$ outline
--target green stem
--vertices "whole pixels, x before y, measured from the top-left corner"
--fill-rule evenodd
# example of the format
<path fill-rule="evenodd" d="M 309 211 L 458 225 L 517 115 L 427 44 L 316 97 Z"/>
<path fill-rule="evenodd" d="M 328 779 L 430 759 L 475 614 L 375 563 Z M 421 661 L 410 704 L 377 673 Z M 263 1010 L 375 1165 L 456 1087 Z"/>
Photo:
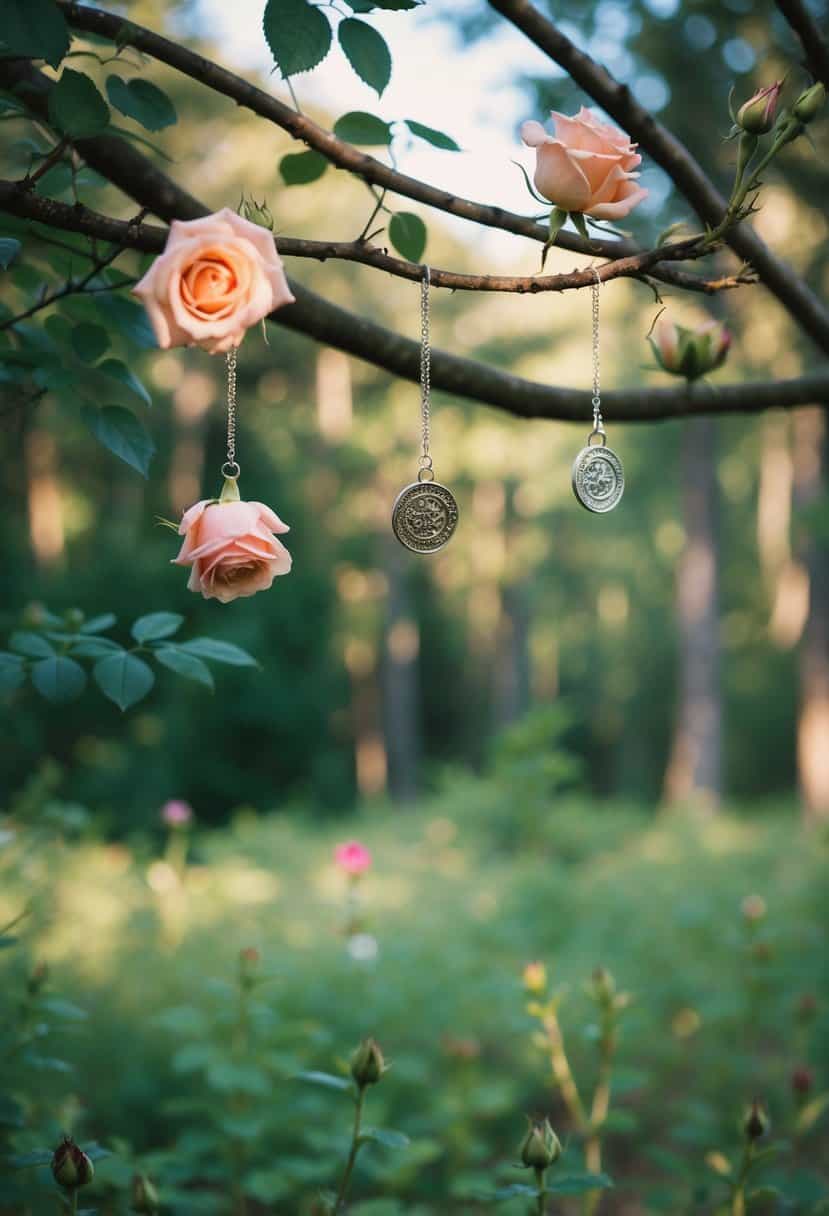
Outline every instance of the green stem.
<path fill-rule="evenodd" d="M 536 1202 L 537 1208 L 537 1216 L 544 1216 L 545 1210 L 545 1170 L 540 1168 L 535 1168 L 535 1174 L 537 1193 L 537 1198 Z"/>
<path fill-rule="evenodd" d="M 77 1209 L 78 1199 L 78 1188 L 73 1188 L 70 1193 L 69 1209 L 71 1216 L 76 1216 L 78 1208 Z"/>
<path fill-rule="evenodd" d="M 732 1216 L 745 1216 L 746 1209 L 745 1194 L 745 1188 L 751 1169 L 753 1159 L 754 1147 L 753 1142 L 748 1142 L 745 1147 L 740 1169 L 733 1191 L 731 1210 Z"/>
<path fill-rule="evenodd" d="M 360 1087 L 355 1104 L 355 1110 L 351 1146 L 345 1169 L 339 1187 L 334 1209 L 334 1216 L 342 1210 L 345 1200 L 356 1160 L 360 1146 L 360 1131 L 366 1088 Z"/>

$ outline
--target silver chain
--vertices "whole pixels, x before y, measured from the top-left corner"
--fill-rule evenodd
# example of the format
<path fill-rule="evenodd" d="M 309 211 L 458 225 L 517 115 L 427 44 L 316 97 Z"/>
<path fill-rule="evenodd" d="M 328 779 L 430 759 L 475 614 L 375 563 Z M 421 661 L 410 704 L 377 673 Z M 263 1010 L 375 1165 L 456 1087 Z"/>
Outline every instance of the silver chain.
<path fill-rule="evenodd" d="M 222 468 L 222 473 L 228 477 L 238 477 L 241 468 L 236 461 L 236 444 L 237 370 L 237 350 L 234 346 L 230 348 L 226 355 L 227 416 L 227 459 Z"/>
<path fill-rule="evenodd" d="M 594 433 L 600 434 L 604 433 L 604 429 L 601 408 L 600 379 L 600 287 L 601 281 L 596 267 L 591 267 L 596 280 L 591 286 L 592 308 L 592 371 L 593 375 L 592 394 Z"/>
<path fill-rule="evenodd" d="M 425 265 L 421 283 L 420 307 L 421 317 L 420 382 L 421 390 L 421 413 L 422 427 L 421 456 L 419 462 L 420 474 L 431 473 L 433 464 L 430 452 L 431 428 L 431 355 L 430 332 L 430 274 L 429 267 Z"/>

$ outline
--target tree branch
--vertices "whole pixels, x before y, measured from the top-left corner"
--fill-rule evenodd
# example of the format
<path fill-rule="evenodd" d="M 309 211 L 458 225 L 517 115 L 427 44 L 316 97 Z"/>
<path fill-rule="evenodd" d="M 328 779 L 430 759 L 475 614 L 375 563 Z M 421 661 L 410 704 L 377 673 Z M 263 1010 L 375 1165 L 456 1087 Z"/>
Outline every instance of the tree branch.
<path fill-rule="evenodd" d="M 776 0 L 777 7 L 802 43 L 808 67 L 816 79 L 821 81 L 829 89 L 829 45 L 803 0 Z"/>
<path fill-rule="evenodd" d="M 271 122 L 325 156 L 333 165 L 348 171 L 366 182 L 468 220 L 544 243 L 548 238 L 548 230 L 531 218 L 521 216 L 504 209 L 461 198 L 397 171 L 340 139 L 305 116 L 245 80 L 183 46 L 120 16 L 72 0 L 57 0 L 70 26 L 138 49 Z M 561 230 L 554 242 L 557 246 L 592 257 L 598 255 L 613 259 L 638 256 L 642 251 L 633 241 L 593 238 L 588 242 L 578 235 Z M 652 278 L 681 289 L 711 293 L 719 288 L 673 267 L 660 266 L 657 261 L 649 272 Z M 491 290 L 520 290 L 506 287 Z M 434 281 L 436 286 L 452 285 Z"/>
<path fill-rule="evenodd" d="M 107 217 L 79 205 L 70 206 L 28 191 L 29 178 L 18 182 L 0 180 L 0 207 L 9 213 L 82 234 L 110 240 L 155 253 L 161 252 L 168 231 L 157 226 L 139 225 Z M 391 256 L 384 250 L 363 241 L 345 242 L 307 240 L 275 235 L 276 245 L 281 255 L 319 260 L 338 259 L 364 264 L 411 281 L 419 281 L 423 274 L 423 265 Z M 560 292 L 589 287 L 595 282 L 594 270 L 586 269 L 555 275 L 525 277 L 463 274 L 430 267 L 431 286 L 457 290 L 518 293 Z M 652 273 L 652 266 L 663 260 L 680 260 L 695 254 L 694 241 L 690 240 L 613 261 L 595 269 L 603 283 L 622 277 L 642 278 Z M 752 280 L 746 274 L 713 280 L 697 279 L 698 289 L 712 293 L 736 287 Z"/>
<path fill-rule="evenodd" d="M 569 74 L 574 81 L 591 97 L 663 168 L 703 221 L 713 227 L 721 221 L 726 209 L 726 201 L 685 147 L 633 99 L 629 89 L 579 49 L 527 0 L 488 0 L 491 7 L 505 17 Z M 760 279 L 824 352 L 829 353 L 829 314 L 821 301 L 786 263 L 776 257 L 752 229 L 743 224 L 729 230 L 724 239 L 741 258 L 755 269 Z"/>
<path fill-rule="evenodd" d="M 602 399 L 608 421 L 654 421 L 691 414 L 758 413 L 770 408 L 785 408 L 817 402 L 829 402 L 829 367 L 806 377 L 777 382 L 762 382 L 716 387 L 702 384 L 689 391 L 684 388 L 650 388 L 605 393 Z M 434 387 L 457 396 L 485 403 L 522 418 L 545 418 L 587 423 L 592 409 L 590 391 L 554 388 L 526 380 L 476 361 L 433 349 L 432 356 L 432 382 Z M 270 320 L 374 364 L 402 378 L 417 382 L 420 374 L 420 349 L 417 343 L 328 302 L 297 283 L 290 282 L 297 302 L 274 313 Z M 32 195 L 11 182 L 0 185 L 0 209 L 53 227 L 70 229 L 152 253 L 162 250 L 167 231 L 155 225 L 131 225 L 101 216 L 81 206 L 72 206 Z M 136 168 L 133 158 L 140 155 L 124 143 L 123 149 L 132 177 Z M 116 185 L 122 184 L 117 164 L 111 164 L 109 177 Z M 191 213 L 194 201 L 182 191 L 182 209 Z M 138 201 L 157 212 L 146 190 Z M 169 199 L 177 187 L 168 180 L 164 195 Z"/>

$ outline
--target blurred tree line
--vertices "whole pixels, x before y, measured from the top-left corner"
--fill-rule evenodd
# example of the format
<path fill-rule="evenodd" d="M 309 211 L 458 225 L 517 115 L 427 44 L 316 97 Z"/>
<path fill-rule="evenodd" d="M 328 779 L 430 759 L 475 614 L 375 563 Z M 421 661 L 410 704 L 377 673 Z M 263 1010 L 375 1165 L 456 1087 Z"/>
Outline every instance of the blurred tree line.
<path fill-rule="evenodd" d="M 259 658 L 262 671 L 222 671 L 215 696 L 172 680 L 123 721 L 91 695 L 67 712 L 17 697 L 6 709 L 0 781 L 11 792 L 50 754 L 65 768 L 65 795 L 95 805 L 118 828 L 147 821 L 167 796 L 187 797 L 204 820 L 220 821 L 239 803 L 271 808 L 302 802 L 336 810 L 361 797 L 411 798 L 447 764 L 486 765 L 494 736 L 533 709 L 559 700 L 570 708 L 565 740 L 596 797 L 715 803 L 787 795 L 800 780 L 813 813 L 829 813 L 829 681 L 823 411 L 615 428 L 612 441 L 626 463 L 628 488 L 621 509 L 606 518 L 587 516 L 571 499 L 568 464 L 584 439 L 580 428 L 516 420 L 440 397 L 435 401 L 435 468 L 460 499 L 461 525 L 450 547 L 430 560 L 399 550 L 388 525 L 394 495 L 414 474 L 419 421 L 417 389 L 272 326 L 267 344 L 253 332 L 240 352 L 240 455 L 244 496 L 266 500 L 289 524 L 294 571 L 267 594 L 223 608 L 186 592 L 172 534 L 154 523 L 217 491 L 224 449 L 223 364 L 197 351 L 133 354 L 154 395 L 150 428 L 159 449 L 146 484 L 94 444 L 80 425 L 47 399 L 33 409 L 3 399 L 2 624 L 9 630 L 32 602 L 131 616 L 161 608 L 182 611 L 195 631 L 237 642 Z M 731 160 L 726 100 L 732 81 L 740 97 L 788 69 L 798 52 L 771 4 L 601 0 L 573 10 L 547 5 L 573 38 L 607 65 L 724 180 Z M 218 208 L 247 193 L 268 199 L 279 233 L 349 238 L 357 233 L 372 201 L 360 185 L 344 176 L 286 190 L 276 171 L 288 137 L 154 64 L 182 119 L 164 139 L 178 178 Z M 589 355 L 588 315 L 555 299 L 433 294 L 433 341 L 537 378 L 584 384 Z M 765 192 L 758 230 L 814 284 L 825 282 L 827 246 L 821 161 L 803 142 Z M 761 289 L 744 289 L 703 305 L 733 325 L 738 337 L 725 376 L 796 375 L 810 356 L 788 320 Z M 624 280 L 603 296 L 603 382 L 623 386 L 650 375 L 645 335 L 659 307 L 647 287 Z M 366 269 L 304 262 L 289 271 L 337 302 L 417 333 L 417 288 Z M 646 169 L 653 204 L 631 225 L 643 239 L 687 214 L 658 169 Z M 562 74 L 526 81 L 528 116 L 589 103 Z M 435 19 L 456 19 L 459 61 L 467 40 L 498 35 L 485 3 L 458 12 L 436 2 Z M 436 264 L 472 268 L 475 255 L 424 212 L 431 229 L 427 257 Z M 129 16 L 162 29 L 176 12 L 198 42 L 199 8 L 140 0 Z M 128 218 L 130 206 L 104 186 L 84 192 L 89 204 Z M 27 148 L 7 139 L 3 175 L 26 170 Z M 700 301 L 665 297 L 676 320 L 703 319 Z M 79 317 L 88 302 L 67 300 L 58 309 Z M 549 265 L 558 270 L 570 256 L 554 250 Z"/>

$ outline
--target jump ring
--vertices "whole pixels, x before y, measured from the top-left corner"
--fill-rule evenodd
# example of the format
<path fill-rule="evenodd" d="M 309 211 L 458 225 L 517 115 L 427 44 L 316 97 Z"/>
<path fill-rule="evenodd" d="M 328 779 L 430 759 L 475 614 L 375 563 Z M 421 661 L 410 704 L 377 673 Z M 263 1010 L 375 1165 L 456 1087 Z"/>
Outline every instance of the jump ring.
<path fill-rule="evenodd" d="M 225 477 L 235 479 L 239 477 L 241 469 L 238 463 L 234 460 L 230 461 L 226 461 L 221 468 L 221 474 Z"/>
<path fill-rule="evenodd" d="M 422 483 L 425 482 L 434 482 L 435 476 L 431 466 L 424 466 L 419 469 L 418 476 L 418 482 Z"/>

